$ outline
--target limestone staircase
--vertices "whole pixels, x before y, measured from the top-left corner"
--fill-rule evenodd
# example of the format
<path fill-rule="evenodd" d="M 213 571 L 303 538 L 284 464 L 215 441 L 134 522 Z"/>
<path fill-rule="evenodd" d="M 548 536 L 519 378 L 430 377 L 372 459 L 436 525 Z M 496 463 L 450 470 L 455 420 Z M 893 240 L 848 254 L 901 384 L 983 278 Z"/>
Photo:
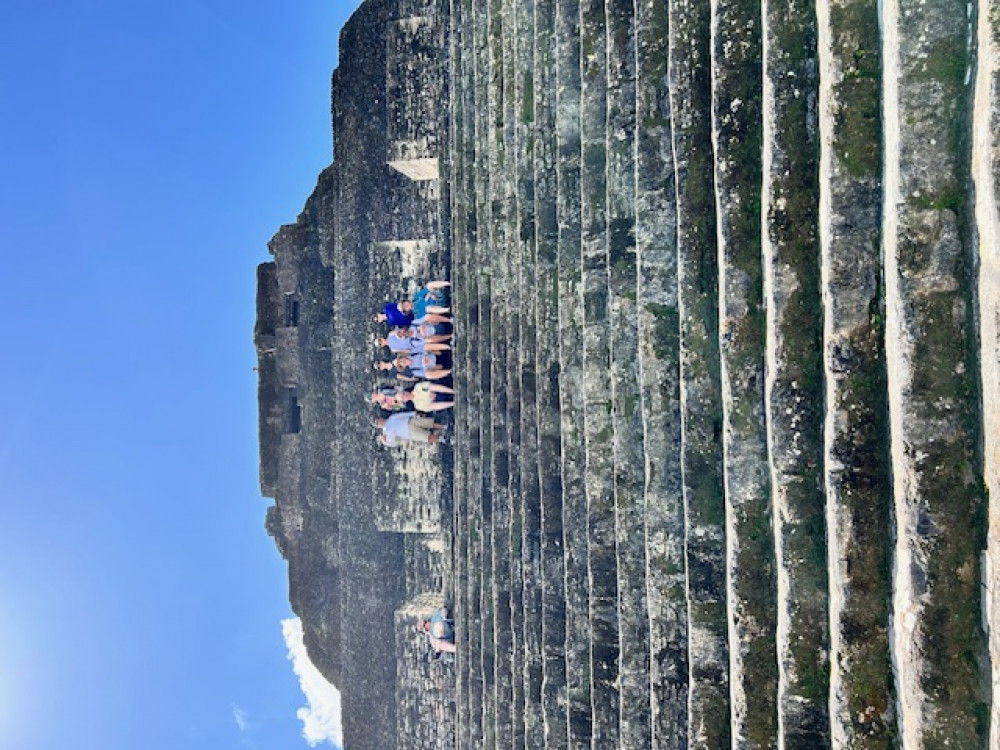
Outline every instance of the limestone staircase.
<path fill-rule="evenodd" d="M 996 556 L 984 485 L 997 493 L 995 437 L 985 436 L 998 404 L 980 400 L 980 373 L 997 371 L 996 126 L 996 35 L 985 9 L 951 2 L 736 0 L 452 0 L 449 25 L 450 150 L 441 170 L 448 197 L 456 316 L 453 592 L 460 646 L 456 664 L 455 742 L 458 748 L 988 747 L 991 723 L 989 641 L 981 611 L 982 555 Z M 973 166 L 972 123 L 980 127 Z M 978 291 L 977 246 L 985 280 Z"/>

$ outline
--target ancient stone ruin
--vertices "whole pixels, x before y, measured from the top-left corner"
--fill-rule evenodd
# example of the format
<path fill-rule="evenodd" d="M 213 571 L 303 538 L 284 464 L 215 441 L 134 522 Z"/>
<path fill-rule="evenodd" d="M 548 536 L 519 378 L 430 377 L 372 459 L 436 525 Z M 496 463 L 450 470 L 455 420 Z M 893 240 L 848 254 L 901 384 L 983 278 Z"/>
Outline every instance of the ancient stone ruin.
<path fill-rule="evenodd" d="M 1000 748 L 1000 743 L 1000 414 L 1000 6 L 981 0 L 635 0 L 366 0 L 343 29 L 333 87 L 334 157 L 295 224 L 280 228 L 258 273 L 261 488 L 274 501 L 266 525 L 289 565 L 290 597 L 313 661 L 343 693 L 345 748 Z M 451 278 L 456 319 L 454 446 L 378 449 L 364 396 L 375 381 L 372 312 L 431 278 Z M 445 601 L 453 606 L 460 645 L 455 663 L 436 661 L 414 623 Z"/>

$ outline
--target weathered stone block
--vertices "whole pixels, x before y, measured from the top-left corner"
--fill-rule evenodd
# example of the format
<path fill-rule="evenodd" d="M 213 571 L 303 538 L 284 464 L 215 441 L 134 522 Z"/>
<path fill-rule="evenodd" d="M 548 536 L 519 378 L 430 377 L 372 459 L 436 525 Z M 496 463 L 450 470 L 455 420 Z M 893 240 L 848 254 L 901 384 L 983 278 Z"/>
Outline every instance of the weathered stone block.
<path fill-rule="evenodd" d="M 441 91 L 440 61 L 443 50 L 439 27 L 432 16 L 415 16 L 389 22 L 386 29 L 387 69 L 386 77 L 388 165 L 416 181 L 437 179 L 439 175 L 438 156 L 442 118 L 438 110 L 442 100 Z"/>
<path fill-rule="evenodd" d="M 299 327 L 295 326 L 288 326 L 277 329 L 275 338 L 276 344 L 276 360 L 278 376 L 282 385 L 289 386 L 299 385 L 303 380 L 302 365 L 299 351 L 300 343 Z"/>

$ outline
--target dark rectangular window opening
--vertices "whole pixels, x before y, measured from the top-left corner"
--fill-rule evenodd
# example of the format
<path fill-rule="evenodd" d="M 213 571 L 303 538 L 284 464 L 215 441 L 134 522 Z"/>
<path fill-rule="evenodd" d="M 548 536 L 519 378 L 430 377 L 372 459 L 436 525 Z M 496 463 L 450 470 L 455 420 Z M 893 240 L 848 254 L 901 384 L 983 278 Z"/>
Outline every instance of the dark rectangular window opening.
<path fill-rule="evenodd" d="M 286 432 L 292 434 L 301 432 L 301 409 L 299 403 L 296 389 L 287 389 L 287 411 Z"/>
<path fill-rule="evenodd" d="M 286 326 L 290 327 L 299 325 L 299 300 L 296 295 L 286 295 Z"/>

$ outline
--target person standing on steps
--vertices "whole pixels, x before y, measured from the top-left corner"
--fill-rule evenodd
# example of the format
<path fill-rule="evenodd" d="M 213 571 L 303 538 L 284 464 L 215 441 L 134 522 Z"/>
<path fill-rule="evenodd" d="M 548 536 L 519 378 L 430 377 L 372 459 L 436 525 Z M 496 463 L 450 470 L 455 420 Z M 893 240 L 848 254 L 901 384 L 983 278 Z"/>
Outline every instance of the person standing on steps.
<path fill-rule="evenodd" d="M 445 368 L 434 360 L 426 359 L 435 355 L 424 355 L 419 358 L 422 362 L 426 360 L 427 364 L 417 365 L 422 373 L 419 377 L 414 374 L 412 366 L 415 358 L 408 357 L 404 359 L 411 364 L 400 368 L 397 363 L 399 359 L 391 361 L 381 361 L 374 363 L 373 368 L 376 372 L 384 372 L 387 377 L 394 377 L 402 381 L 415 382 L 421 377 L 428 380 L 438 380 L 446 378 L 451 374 L 451 370 Z"/>
<path fill-rule="evenodd" d="M 404 300 L 397 304 L 402 312 L 411 312 L 416 323 L 426 322 L 430 323 L 443 322 L 450 322 L 450 320 L 428 320 L 426 316 L 447 316 L 450 312 L 448 305 L 448 293 L 447 288 L 451 286 L 449 281 L 431 281 L 413 295 L 412 300 Z"/>
<path fill-rule="evenodd" d="M 437 363 L 435 355 L 431 354 L 427 354 L 412 356 L 403 354 L 396 357 L 394 361 L 395 369 L 399 372 L 405 372 L 417 378 L 426 379 L 439 379 L 434 377 L 430 373 L 436 372 L 435 368 L 440 367 Z M 450 369 L 444 372 L 450 373 Z"/>
<path fill-rule="evenodd" d="M 427 413 L 452 408 L 455 402 L 447 397 L 453 395 L 455 391 L 448 386 L 426 382 L 421 382 L 414 385 L 412 389 L 408 391 L 400 387 L 394 387 L 382 388 L 372 393 L 369 401 L 387 411 L 400 411 L 408 405 L 420 412 Z"/>
<path fill-rule="evenodd" d="M 393 353 L 421 354 L 425 352 L 444 351 L 450 350 L 450 346 L 445 342 L 450 339 L 450 335 L 440 336 L 433 336 L 429 339 L 423 339 L 416 336 L 412 328 L 392 330 L 386 337 L 377 339 L 377 345 L 388 347 Z"/>
<path fill-rule="evenodd" d="M 397 413 L 389 417 L 376 420 L 375 424 L 381 431 L 380 440 L 382 444 L 391 447 L 399 446 L 407 442 L 420 442 L 433 444 L 442 442 L 441 432 L 447 426 L 435 422 L 433 418 L 419 416 L 413 411 Z"/>
<path fill-rule="evenodd" d="M 432 281 L 416 292 L 411 299 L 385 303 L 382 312 L 374 315 L 375 323 L 387 322 L 391 327 L 407 327 L 415 323 L 443 324 L 452 322 L 447 305 L 447 288 L 451 282 L 443 281 Z"/>

